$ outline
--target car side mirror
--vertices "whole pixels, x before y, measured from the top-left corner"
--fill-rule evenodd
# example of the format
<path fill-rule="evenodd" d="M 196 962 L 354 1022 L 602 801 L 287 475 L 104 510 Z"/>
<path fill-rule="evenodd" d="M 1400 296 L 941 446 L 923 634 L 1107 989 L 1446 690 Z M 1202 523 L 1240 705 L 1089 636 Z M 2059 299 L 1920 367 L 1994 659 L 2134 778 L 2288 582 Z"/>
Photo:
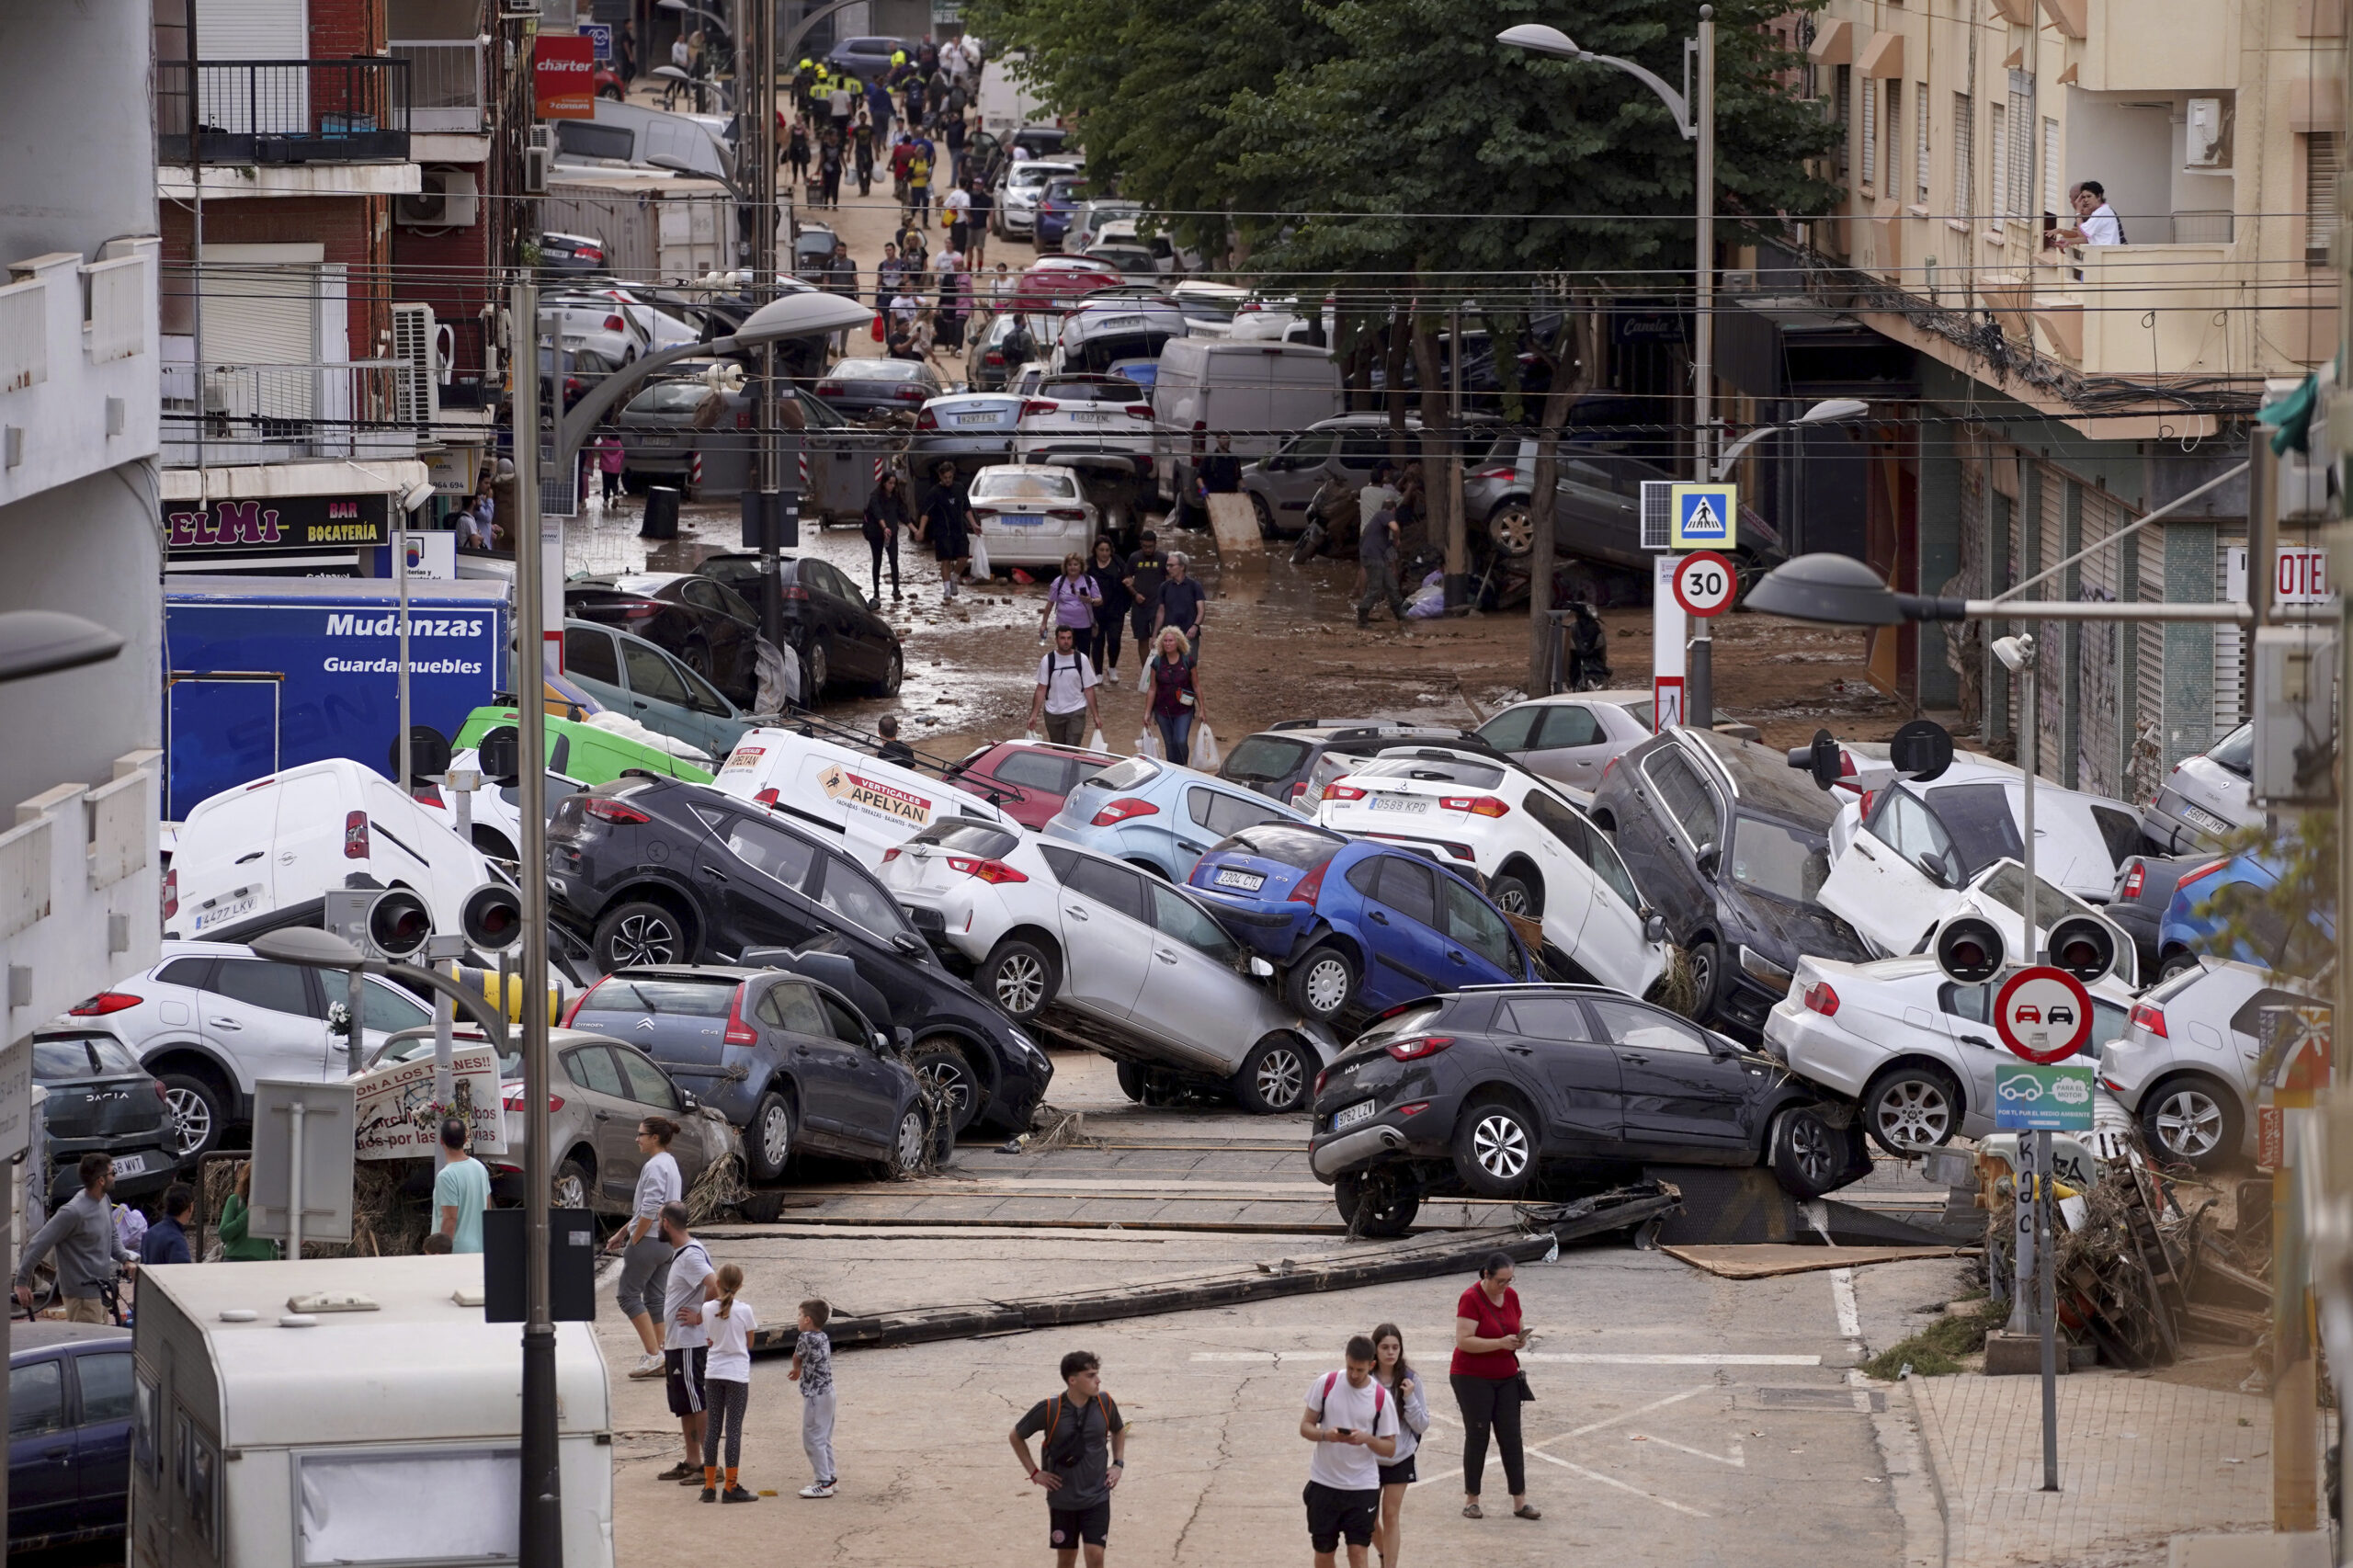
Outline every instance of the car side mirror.
<path fill-rule="evenodd" d="M 1941 886 L 1951 886 L 1951 876 L 1942 854 L 1932 852 L 1922 852 L 1919 858 L 1920 867 Z"/>
<path fill-rule="evenodd" d="M 1644 940 L 1651 943 L 1657 943 L 1665 940 L 1667 935 L 1667 926 L 1663 915 L 1652 912 L 1644 916 L 1643 930 Z"/>
<path fill-rule="evenodd" d="M 882 1031 L 877 1030 L 872 1032 L 872 1041 L 877 1051 L 888 1051 L 891 1043 L 889 1038 Z"/>
<path fill-rule="evenodd" d="M 911 1028 L 904 1027 L 896 1027 L 892 1032 L 895 1043 L 901 1051 L 910 1050 L 914 1042 L 914 1034 Z"/>
<path fill-rule="evenodd" d="M 1695 864 L 1703 875 L 1713 878 L 1720 869 L 1720 848 L 1713 841 L 1701 844 L 1695 856 Z"/>
<path fill-rule="evenodd" d="M 683 1109 L 690 1114 L 699 1109 L 699 1103 L 697 1097 L 692 1092 L 681 1089 L 679 1092 Z"/>
<path fill-rule="evenodd" d="M 1274 967 L 1266 958 L 1252 955 L 1247 961 L 1248 972 L 1254 977 L 1262 979 L 1270 978 L 1276 973 Z"/>
<path fill-rule="evenodd" d="M 892 945 L 897 951 L 909 956 L 920 955 L 924 950 L 924 944 L 919 938 L 906 932 L 901 932 L 891 937 Z"/>

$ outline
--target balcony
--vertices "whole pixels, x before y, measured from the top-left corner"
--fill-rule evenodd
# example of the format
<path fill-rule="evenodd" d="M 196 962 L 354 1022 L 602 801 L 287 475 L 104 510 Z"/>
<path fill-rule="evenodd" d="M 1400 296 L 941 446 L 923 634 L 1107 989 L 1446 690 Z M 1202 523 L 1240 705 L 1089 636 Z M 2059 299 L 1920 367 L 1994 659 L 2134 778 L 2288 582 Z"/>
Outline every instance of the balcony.
<path fill-rule="evenodd" d="M 158 61 L 155 65 L 158 158 L 162 164 L 282 165 L 313 163 L 403 162 L 410 158 L 411 62 L 404 58 L 343 60 L 229 62 Z"/>
<path fill-rule="evenodd" d="M 474 40 L 392 41 L 389 46 L 392 57 L 409 63 L 411 100 L 409 129 L 416 134 L 482 134 L 487 126 L 482 46 Z"/>
<path fill-rule="evenodd" d="M 162 396 L 162 463 L 176 468 L 244 466 L 319 460 L 391 460 L 415 457 L 418 431 L 399 420 L 403 381 L 410 369 L 405 359 L 381 359 L 320 364 L 205 364 L 200 425 L 190 338 L 165 338 Z"/>
<path fill-rule="evenodd" d="M 56 253 L 12 264 L 0 291 L 0 506 L 156 452 L 154 412 L 158 374 L 157 241 L 150 238 L 111 242 L 93 263 L 74 253 Z"/>
<path fill-rule="evenodd" d="M 116 759 L 113 779 L 95 786 L 66 782 L 17 805 L 14 824 L 0 834 L 0 962 L 10 982 L 6 1020 L 8 1035 L 18 1036 L 119 977 L 154 961 L 158 949 L 160 877 L 157 849 L 161 751 L 146 750 Z"/>

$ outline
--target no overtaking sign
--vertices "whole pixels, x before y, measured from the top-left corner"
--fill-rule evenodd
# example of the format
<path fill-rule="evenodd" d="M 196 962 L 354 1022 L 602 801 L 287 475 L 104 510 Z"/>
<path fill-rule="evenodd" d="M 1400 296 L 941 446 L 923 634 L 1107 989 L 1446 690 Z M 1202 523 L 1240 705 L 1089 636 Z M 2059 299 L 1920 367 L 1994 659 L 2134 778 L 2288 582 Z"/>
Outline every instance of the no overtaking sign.
<path fill-rule="evenodd" d="M 2089 1038 L 2093 1020 L 2090 996 L 2083 984 L 2069 973 L 2051 966 L 2034 966 L 2019 970 L 2004 983 L 1995 998 L 1994 1021 L 2001 1040 L 2018 1057 L 2041 1065 L 2059 1062 L 2075 1054 Z"/>

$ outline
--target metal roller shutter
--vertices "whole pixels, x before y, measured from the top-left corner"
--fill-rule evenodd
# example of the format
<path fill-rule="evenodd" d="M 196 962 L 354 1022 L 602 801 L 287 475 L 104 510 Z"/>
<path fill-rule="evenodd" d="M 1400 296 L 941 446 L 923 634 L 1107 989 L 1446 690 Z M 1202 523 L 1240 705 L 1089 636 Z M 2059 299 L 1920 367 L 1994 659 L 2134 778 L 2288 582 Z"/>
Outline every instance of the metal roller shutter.
<path fill-rule="evenodd" d="M 2218 741 L 2244 721 L 2243 698 L 2244 675 L 2243 630 L 2234 624 L 2216 624 L 2213 635 L 2213 704 L 2212 738 Z M 2248 543 L 2244 534 L 2218 537 L 2215 562 L 2215 600 L 2226 603 L 2230 598 L 2230 559 L 2233 550 L 2245 551 Z"/>
<path fill-rule="evenodd" d="M 2070 726 L 2066 622 L 2046 621 L 2036 625 L 2038 694 L 2037 773 L 2043 778 L 2063 783 L 2069 771 L 2066 745 Z M 2065 556 L 2067 494 L 2070 482 L 2063 472 L 2047 465 L 2038 465 L 2036 505 L 2038 515 L 2035 563 L 2029 575 L 2052 569 Z M 2030 597 L 2064 597 L 2065 574 L 2042 584 Z"/>
<path fill-rule="evenodd" d="M 216 369 L 208 372 L 207 410 L 241 419 L 306 420 L 313 414 L 315 375 L 290 368 L 315 366 L 320 360 L 317 334 L 321 246 L 314 245 L 204 247 L 204 289 L 199 301 L 205 361 Z"/>
<path fill-rule="evenodd" d="M 2122 630 L 2119 622 L 2080 622 L 2076 648 L 2077 759 L 2076 787 L 2087 792 L 2119 798 L 2125 796 L 2122 726 L 2120 719 L 2124 683 L 2120 662 Z M 2098 551 L 2081 562 L 2078 599 L 2116 603 L 2122 596 L 2121 544 Z M 2081 548 L 2088 549 L 2111 536 L 2131 519 L 2124 505 L 2101 491 L 2084 490 L 2080 508 Z"/>
<path fill-rule="evenodd" d="M 309 56 L 308 0 L 197 0 L 198 48 L 204 62 L 301 61 Z M 307 80 L 302 72 L 257 74 L 231 71 L 199 72 L 204 125 L 236 135 L 266 131 L 301 133 L 308 129 Z"/>
<path fill-rule="evenodd" d="M 2129 772 L 2130 801 L 2144 804 L 2154 794 L 2167 771 L 2165 752 L 2166 694 L 2165 627 L 2161 623 L 2145 623 L 2126 629 L 2134 662 L 2134 729 Z M 2141 604 L 2165 601 L 2165 536 L 2162 525 L 2154 525 L 2128 540 L 2136 562 L 2131 597 Z"/>

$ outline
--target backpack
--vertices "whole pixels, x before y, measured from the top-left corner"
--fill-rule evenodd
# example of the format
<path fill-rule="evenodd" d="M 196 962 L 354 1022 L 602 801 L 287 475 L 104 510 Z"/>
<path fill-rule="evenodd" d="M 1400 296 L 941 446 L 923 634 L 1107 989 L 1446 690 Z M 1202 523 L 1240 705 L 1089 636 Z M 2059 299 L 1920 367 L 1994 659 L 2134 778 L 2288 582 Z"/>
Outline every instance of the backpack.
<path fill-rule="evenodd" d="M 1318 1413 L 1320 1417 L 1328 1406 L 1328 1399 L 1341 1374 L 1338 1370 L 1327 1373 L 1324 1383 Z M 1375 1394 L 1375 1428 L 1381 1413 L 1385 1409 L 1386 1394 L 1385 1387 L 1376 1379 L 1371 1382 Z"/>
<path fill-rule="evenodd" d="M 1061 1412 L 1067 1401 L 1066 1394 L 1058 1394 L 1050 1402 L 1048 1421 L 1042 1437 L 1041 1456 L 1057 1469 L 1075 1463 L 1081 1456 L 1075 1452 L 1062 1460 L 1060 1464 L 1055 1464 L 1054 1439 Z M 1105 1393 L 1098 1392 L 1089 1403 L 1102 1412 L 1107 1437 L 1110 1430 L 1110 1417 L 1115 1409 Z M 1084 1419 L 1082 1415 L 1079 1429 L 1083 1437 Z"/>

